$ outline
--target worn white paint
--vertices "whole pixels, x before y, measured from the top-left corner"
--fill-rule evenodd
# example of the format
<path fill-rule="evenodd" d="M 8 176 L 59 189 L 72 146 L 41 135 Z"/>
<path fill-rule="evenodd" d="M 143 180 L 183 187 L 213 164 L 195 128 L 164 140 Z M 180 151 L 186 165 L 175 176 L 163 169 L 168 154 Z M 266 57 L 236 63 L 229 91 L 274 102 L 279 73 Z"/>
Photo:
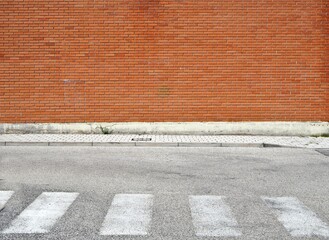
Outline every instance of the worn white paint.
<path fill-rule="evenodd" d="M 329 132 L 329 122 L 117 122 L 115 123 L 43 123 L 27 124 L 23 123 L 17 124 L 0 124 L 0 134 L 7 133 L 52 133 L 65 134 L 69 133 L 74 134 L 81 133 L 86 134 L 97 133 L 101 133 L 100 126 L 107 128 L 111 133 L 128 134 L 186 134 L 209 135 L 262 135 L 297 136 L 306 136 L 328 134 Z"/>
<path fill-rule="evenodd" d="M 209 196 L 206 195 L 202 196 L 189 196 L 189 202 L 190 204 L 193 222 L 197 236 L 220 237 L 234 237 L 242 235 L 238 228 L 238 223 L 234 218 L 228 205 L 224 202 L 224 198 L 220 196 Z"/>
<path fill-rule="evenodd" d="M 148 233 L 149 227 L 151 220 L 153 200 L 153 195 L 147 194 L 117 194 L 114 198 L 100 230 L 100 235 L 147 235 Z"/>
<path fill-rule="evenodd" d="M 44 192 L 33 202 L 15 219 L 13 221 L 9 227 L 2 232 L 5 233 L 47 233 L 57 221 L 58 219 L 62 217 L 78 195 L 78 193 L 51 192 Z"/>
<path fill-rule="evenodd" d="M 327 224 L 322 221 L 308 208 L 301 203 L 297 198 L 291 197 L 263 197 L 263 199 L 269 207 L 273 209 L 278 217 L 278 219 L 292 236 L 297 237 L 304 237 L 318 236 L 329 237 L 329 228 Z"/>
<path fill-rule="evenodd" d="M 3 208 L 6 203 L 11 197 L 13 195 L 14 191 L 0 191 L 0 211 L 2 207 Z"/>

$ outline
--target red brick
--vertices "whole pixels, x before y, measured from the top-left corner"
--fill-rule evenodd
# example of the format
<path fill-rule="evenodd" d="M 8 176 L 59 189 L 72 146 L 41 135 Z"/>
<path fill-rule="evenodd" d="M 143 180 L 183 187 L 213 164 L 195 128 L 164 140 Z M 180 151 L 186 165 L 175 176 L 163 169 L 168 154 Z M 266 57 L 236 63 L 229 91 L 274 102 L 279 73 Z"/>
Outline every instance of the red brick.
<path fill-rule="evenodd" d="M 256 1 L 234 0 L 183 1 L 167 0 L 96 0 L 92 1 L 80 0 L 75 1 L 55 0 L 26 0 L 16 1 L 2 0 L 0 7 L 0 122 L 43 122 L 180 121 L 329 121 L 329 4 L 327 0 L 262 0 Z"/>

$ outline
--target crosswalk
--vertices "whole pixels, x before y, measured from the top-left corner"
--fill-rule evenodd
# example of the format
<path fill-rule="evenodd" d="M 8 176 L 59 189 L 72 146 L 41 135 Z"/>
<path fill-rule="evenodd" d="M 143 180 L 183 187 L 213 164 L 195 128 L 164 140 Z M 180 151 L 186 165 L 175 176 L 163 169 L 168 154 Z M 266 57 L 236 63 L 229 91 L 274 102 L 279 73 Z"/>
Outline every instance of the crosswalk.
<path fill-rule="evenodd" d="M 273 198 L 267 197 L 263 197 L 263 199 L 270 208 L 274 209 L 274 210 L 278 217 L 278 219 L 284 226 L 292 236 L 297 237 L 310 236 L 315 235 L 329 237 L 329 229 L 327 225 L 322 221 L 308 208 L 296 198 L 290 197 L 279 197 Z"/>
<path fill-rule="evenodd" d="M 155 196 L 151 194 L 116 194 L 106 210 L 107 211 L 99 229 L 99 235 L 106 236 L 118 236 L 122 235 L 131 236 L 144 236 L 150 234 L 152 227 L 152 216 L 154 205 Z M 75 192 L 43 192 L 3 229 L 0 229 L 0 234 L 22 234 L 45 233 L 50 232 L 56 223 L 60 221 L 67 211 L 76 200 L 79 194 Z M 203 195 L 190 195 L 187 199 L 187 203 L 189 207 L 191 216 L 191 223 L 197 237 L 236 237 L 243 236 L 243 231 L 235 217 L 229 205 L 225 196 Z M 276 197 L 260 196 L 264 205 L 292 237 L 309 237 L 314 236 L 325 237 L 329 237 L 329 227 L 327 223 L 319 218 L 314 212 L 295 197 Z M 0 205 L 4 205 L 9 202 L 15 194 L 13 191 L 0 191 Z M 3 216 L 0 211 L 0 221 Z"/>
<path fill-rule="evenodd" d="M 100 232 L 101 235 L 147 235 L 151 219 L 153 200 L 153 196 L 149 194 L 117 194 L 114 198 L 112 202 L 111 206 L 106 216 L 101 229 Z"/>
<path fill-rule="evenodd" d="M 3 231 L 3 233 L 47 233 L 56 222 L 60 218 L 64 215 L 66 211 L 76 198 L 78 194 L 76 193 L 44 192 L 15 219 L 8 228 Z"/>
<path fill-rule="evenodd" d="M 238 225 L 237 221 L 234 218 L 228 205 L 224 201 L 223 197 L 219 196 L 189 196 L 189 200 L 193 222 L 197 236 L 210 236 L 214 237 L 227 236 L 240 236 L 241 232 L 237 229 Z"/>

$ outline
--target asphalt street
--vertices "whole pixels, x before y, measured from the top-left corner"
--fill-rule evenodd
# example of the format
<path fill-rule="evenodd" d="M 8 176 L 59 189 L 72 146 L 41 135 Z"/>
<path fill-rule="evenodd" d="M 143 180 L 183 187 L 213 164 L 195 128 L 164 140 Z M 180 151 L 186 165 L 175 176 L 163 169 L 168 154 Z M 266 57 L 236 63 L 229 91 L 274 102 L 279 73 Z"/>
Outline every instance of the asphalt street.
<path fill-rule="evenodd" d="M 243 148 L 143 147 L 7 147 L 0 147 L 0 203 L 4 208 L 0 213 L 0 239 L 171 239 L 329 239 L 329 157 L 326 150 L 320 152 L 310 149 L 270 148 Z"/>

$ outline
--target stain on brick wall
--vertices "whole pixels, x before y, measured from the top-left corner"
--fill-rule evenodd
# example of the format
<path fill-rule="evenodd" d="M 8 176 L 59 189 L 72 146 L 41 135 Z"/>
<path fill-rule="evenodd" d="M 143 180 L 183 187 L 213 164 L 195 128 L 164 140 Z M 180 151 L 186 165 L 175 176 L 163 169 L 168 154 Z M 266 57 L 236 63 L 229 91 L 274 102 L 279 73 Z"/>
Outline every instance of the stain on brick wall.
<path fill-rule="evenodd" d="M 70 1 L 58 0 L 2 0 L 0 6 L 0 122 L 7 123 L 30 122 L 74 122 L 179 121 L 329 121 L 329 0 L 260 0 L 256 1 L 234 0 L 210 0 L 206 1 L 192 0 L 74 0 Z"/>

